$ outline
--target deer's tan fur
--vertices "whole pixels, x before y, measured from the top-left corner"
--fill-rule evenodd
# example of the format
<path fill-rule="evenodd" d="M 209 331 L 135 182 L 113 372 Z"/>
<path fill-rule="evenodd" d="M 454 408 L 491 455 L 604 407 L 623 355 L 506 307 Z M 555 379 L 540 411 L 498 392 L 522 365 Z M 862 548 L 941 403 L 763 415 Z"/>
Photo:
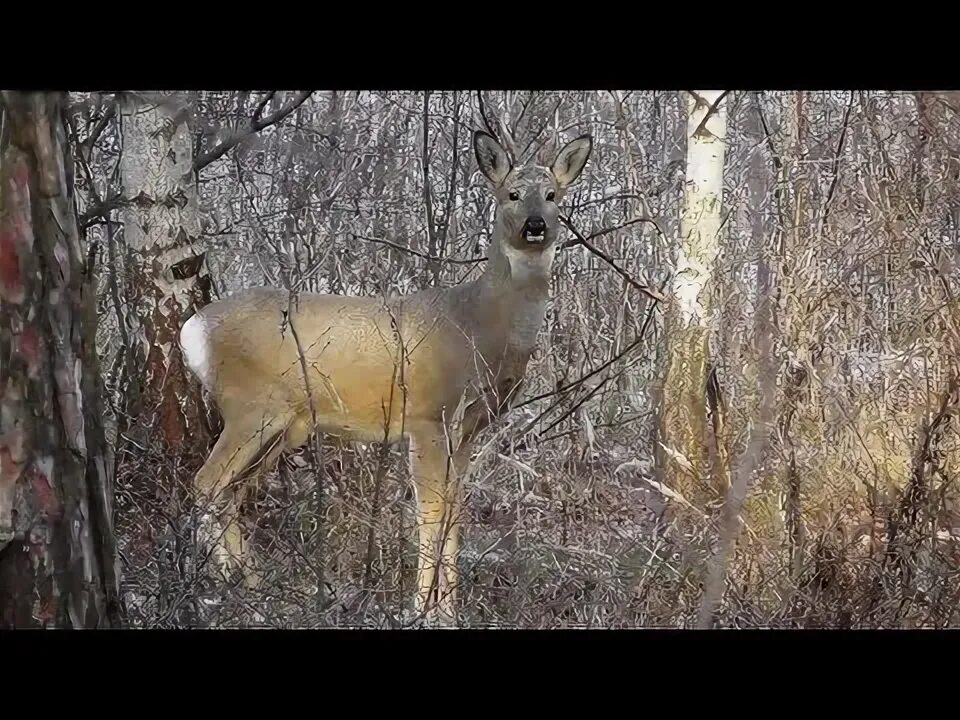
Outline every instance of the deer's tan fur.
<path fill-rule="evenodd" d="M 497 220 L 484 274 L 475 281 L 452 287 L 387 298 L 307 294 L 267 288 L 250 289 L 203 308 L 182 326 L 180 341 L 188 365 L 217 403 L 224 420 L 224 430 L 195 481 L 199 493 L 214 500 L 236 480 L 242 485 L 254 473 L 270 468 L 282 451 L 304 445 L 314 429 L 355 440 L 396 442 L 409 437 L 418 507 L 419 547 L 417 611 L 438 610 L 446 619 L 454 616 L 460 499 L 458 480 L 467 468 L 472 438 L 515 397 L 544 318 L 559 229 L 557 202 L 585 168 L 592 144 L 586 135 L 566 144 L 551 167 L 514 167 L 495 138 L 479 131 L 474 136 L 475 155 L 497 201 Z M 222 539 L 217 547 L 221 563 L 240 559 L 245 551 L 236 516 L 243 488 L 226 493 Z"/>

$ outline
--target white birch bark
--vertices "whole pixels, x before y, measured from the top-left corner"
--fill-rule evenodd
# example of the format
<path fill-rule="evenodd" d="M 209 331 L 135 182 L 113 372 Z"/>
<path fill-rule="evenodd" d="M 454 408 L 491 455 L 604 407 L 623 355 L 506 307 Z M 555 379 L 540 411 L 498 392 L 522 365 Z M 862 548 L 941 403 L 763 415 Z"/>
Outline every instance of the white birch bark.
<path fill-rule="evenodd" d="M 710 279 L 719 250 L 726 116 L 721 91 L 695 91 L 689 94 L 688 104 L 686 176 L 680 226 L 680 238 L 677 259 L 665 321 L 668 355 L 662 395 L 661 438 L 658 444 L 658 465 L 665 483 L 699 506 L 717 499 L 729 479 L 724 439 L 722 412 L 715 421 L 717 437 L 712 438 L 718 453 L 715 470 L 719 480 L 709 483 L 710 448 L 707 421 L 708 372 L 710 367 L 709 330 L 711 320 Z M 709 112 L 716 103 L 715 112 Z"/>
<path fill-rule="evenodd" d="M 164 439 L 178 446 L 186 437 L 187 417 L 195 412 L 187 408 L 189 383 L 184 374 L 177 341 L 178 328 L 192 314 L 194 305 L 204 299 L 206 278 L 202 273 L 203 257 L 195 247 L 200 231 L 197 194 L 192 171 L 193 157 L 192 138 L 184 110 L 169 96 L 128 93 L 122 100 L 123 153 L 121 167 L 126 200 L 122 216 L 125 241 L 130 254 L 128 269 L 129 294 L 136 304 L 131 315 L 131 342 L 135 343 L 133 377 L 143 374 L 143 413 L 158 411 Z"/>
<path fill-rule="evenodd" d="M 722 95 L 722 90 L 701 90 L 688 94 L 688 103 L 686 176 L 683 207 L 680 226 L 680 245 L 672 290 L 678 304 L 679 316 L 682 326 L 706 323 L 703 293 L 719 250 L 719 233 L 722 221 L 721 215 L 726 131 L 726 100 L 722 100 L 714 113 L 704 122 L 708 112 Z"/>

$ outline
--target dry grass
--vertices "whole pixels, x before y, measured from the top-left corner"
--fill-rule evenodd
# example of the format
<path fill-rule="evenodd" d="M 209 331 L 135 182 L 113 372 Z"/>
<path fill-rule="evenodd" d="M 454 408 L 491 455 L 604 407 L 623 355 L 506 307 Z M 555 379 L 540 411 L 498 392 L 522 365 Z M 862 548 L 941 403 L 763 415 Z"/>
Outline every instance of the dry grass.
<path fill-rule="evenodd" d="M 719 505 L 693 509 L 672 493 L 658 490 L 649 458 L 627 456 L 616 438 L 624 431 L 599 431 L 592 455 L 565 439 L 510 448 L 511 425 L 486 438 L 490 446 L 470 477 L 461 571 L 464 627 L 691 627 L 696 621 L 708 564 L 717 544 Z M 190 531 L 191 503 L 155 480 L 169 469 L 169 459 L 139 453 L 119 477 L 118 514 L 129 620 L 133 626 L 398 627 L 410 622 L 409 606 L 415 574 L 414 507 L 402 451 L 394 448 L 374 507 L 380 455 L 377 447 L 344 447 L 326 442 L 323 463 L 326 515 L 319 523 L 313 516 L 315 483 L 301 456 L 287 456 L 259 490 L 247 521 L 256 525 L 258 566 L 265 572 L 264 585 L 254 593 L 235 583 L 214 583 L 196 568 L 205 551 Z M 922 507 L 910 508 L 889 491 L 873 506 L 861 488 L 876 486 L 877 468 L 854 452 L 867 421 L 860 420 L 834 432 L 844 439 L 809 447 L 800 472 L 802 545 L 792 550 L 785 516 L 781 481 L 760 467 L 736 550 L 732 553 L 717 624 L 730 627 L 943 627 L 958 623 L 957 599 L 960 594 L 960 525 L 952 513 L 954 489 L 935 479 Z M 324 558 L 328 607 L 318 608 L 317 563 Z M 884 471 L 883 482 L 906 487 L 903 462 Z M 889 541 L 892 522 L 900 522 L 900 537 L 894 548 Z M 956 429 L 951 426 L 940 444 L 956 443 Z"/>

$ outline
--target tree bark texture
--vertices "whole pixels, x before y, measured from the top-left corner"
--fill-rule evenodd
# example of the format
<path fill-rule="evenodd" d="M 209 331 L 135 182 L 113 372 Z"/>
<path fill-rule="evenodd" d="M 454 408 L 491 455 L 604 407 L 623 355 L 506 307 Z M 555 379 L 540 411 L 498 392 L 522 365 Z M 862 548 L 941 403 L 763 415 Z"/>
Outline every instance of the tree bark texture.
<path fill-rule="evenodd" d="M 204 418 L 202 396 L 185 369 L 177 340 L 180 327 L 196 310 L 210 301 L 210 276 L 203 270 L 204 254 L 195 251 L 200 232 L 197 191 L 194 180 L 192 137 L 184 113 L 169 98 L 127 94 L 122 101 L 123 140 L 122 177 L 128 202 L 123 213 L 124 237 L 129 254 L 128 295 L 132 300 L 131 369 L 138 387 L 134 386 L 131 413 L 152 441 L 160 440 L 166 449 L 175 449 L 182 458 L 201 461 L 208 448 L 209 434 Z"/>
<path fill-rule="evenodd" d="M 707 501 L 720 498 L 725 489 L 720 482 L 713 488 L 709 479 L 709 443 L 707 415 L 709 362 L 709 336 L 713 305 L 710 298 L 712 291 L 710 280 L 719 248 L 726 120 L 725 100 L 720 91 L 695 91 L 688 96 L 686 181 L 680 227 L 680 243 L 665 320 L 668 355 L 662 398 L 660 443 L 657 458 L 667 485 L 701 507 Z"/>
<path fill-rule="evenodd" d="M 99 372 L 94 342 L 96 330 L 95 284 L 80 244 L 73 191 L 73 164 L 66 138 L 63 93 L 3 93 L 0 144 L 0 628 L 97 628 L 119 623 L 116 555 L 112 515 L 112 482 L 102 424 Z"/>

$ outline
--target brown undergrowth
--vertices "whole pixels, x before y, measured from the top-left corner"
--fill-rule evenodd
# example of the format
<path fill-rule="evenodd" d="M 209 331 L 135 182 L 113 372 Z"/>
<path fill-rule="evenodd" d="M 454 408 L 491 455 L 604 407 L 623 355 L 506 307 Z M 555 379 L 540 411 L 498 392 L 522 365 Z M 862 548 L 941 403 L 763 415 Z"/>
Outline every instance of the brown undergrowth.
<path fill-rule="evenodd" d="M 481 443 L 477 464 L 470 478 L 461 569 L 462 624 L 466 627 L 693 627 L 709 561 L 717 546 L 718 507 L 698 508 L 654 480 L 650 460 L 630 453 L 628 428 L 613 428 L 598 436 L 590 453 L 566 439 L 510 444 L 509 426 Z M 278 470 L 267 477 L 246 509 L 247 528 L 256 532 L 256 560 L 265 580 L 255 592 L 239 582 L 211 579 L 203 568 L 206 550 L 197 540 L 190 519 L 198 513 L 182 484 L 188 468 L 171 471 L 170 458 L 141 448 L 121 458 L 118 480 L 118 529 L 123 557 L 123 586 L 128 624 L 143 627 L 404 627 L 412 621 L 408 609 L 415 575 L 414 508 L 403 452 L 394 447 L 382 468 L 379 447 L 342 445 L 324 439 L 325 516 L 319 521 L 311 515 L 316 487 L 303 452 L 284 455 Z M 807 438 L 798 469 L 803 546 L 792 549 L 784 521 L 782 477 L 776 476 L 776 448 L 758 472 L 748 513 L 729 563 L 717 624 L 724 627 L 941 627 L 957 623 L 960 560 L 949 459 L 956 442 L 956 383 L 941 393 L 933 413 L 900 442 L 914 442 L 907 483 L 895 483 L 904 466 L 890 465 L 882 494 L 862 491 L 876 486 L 877 467 L 852 450 L 866 423 L 848 423 L 831 444 Z M 318 558 L 324 559 L 327 606 L 317 606 Z"/>

